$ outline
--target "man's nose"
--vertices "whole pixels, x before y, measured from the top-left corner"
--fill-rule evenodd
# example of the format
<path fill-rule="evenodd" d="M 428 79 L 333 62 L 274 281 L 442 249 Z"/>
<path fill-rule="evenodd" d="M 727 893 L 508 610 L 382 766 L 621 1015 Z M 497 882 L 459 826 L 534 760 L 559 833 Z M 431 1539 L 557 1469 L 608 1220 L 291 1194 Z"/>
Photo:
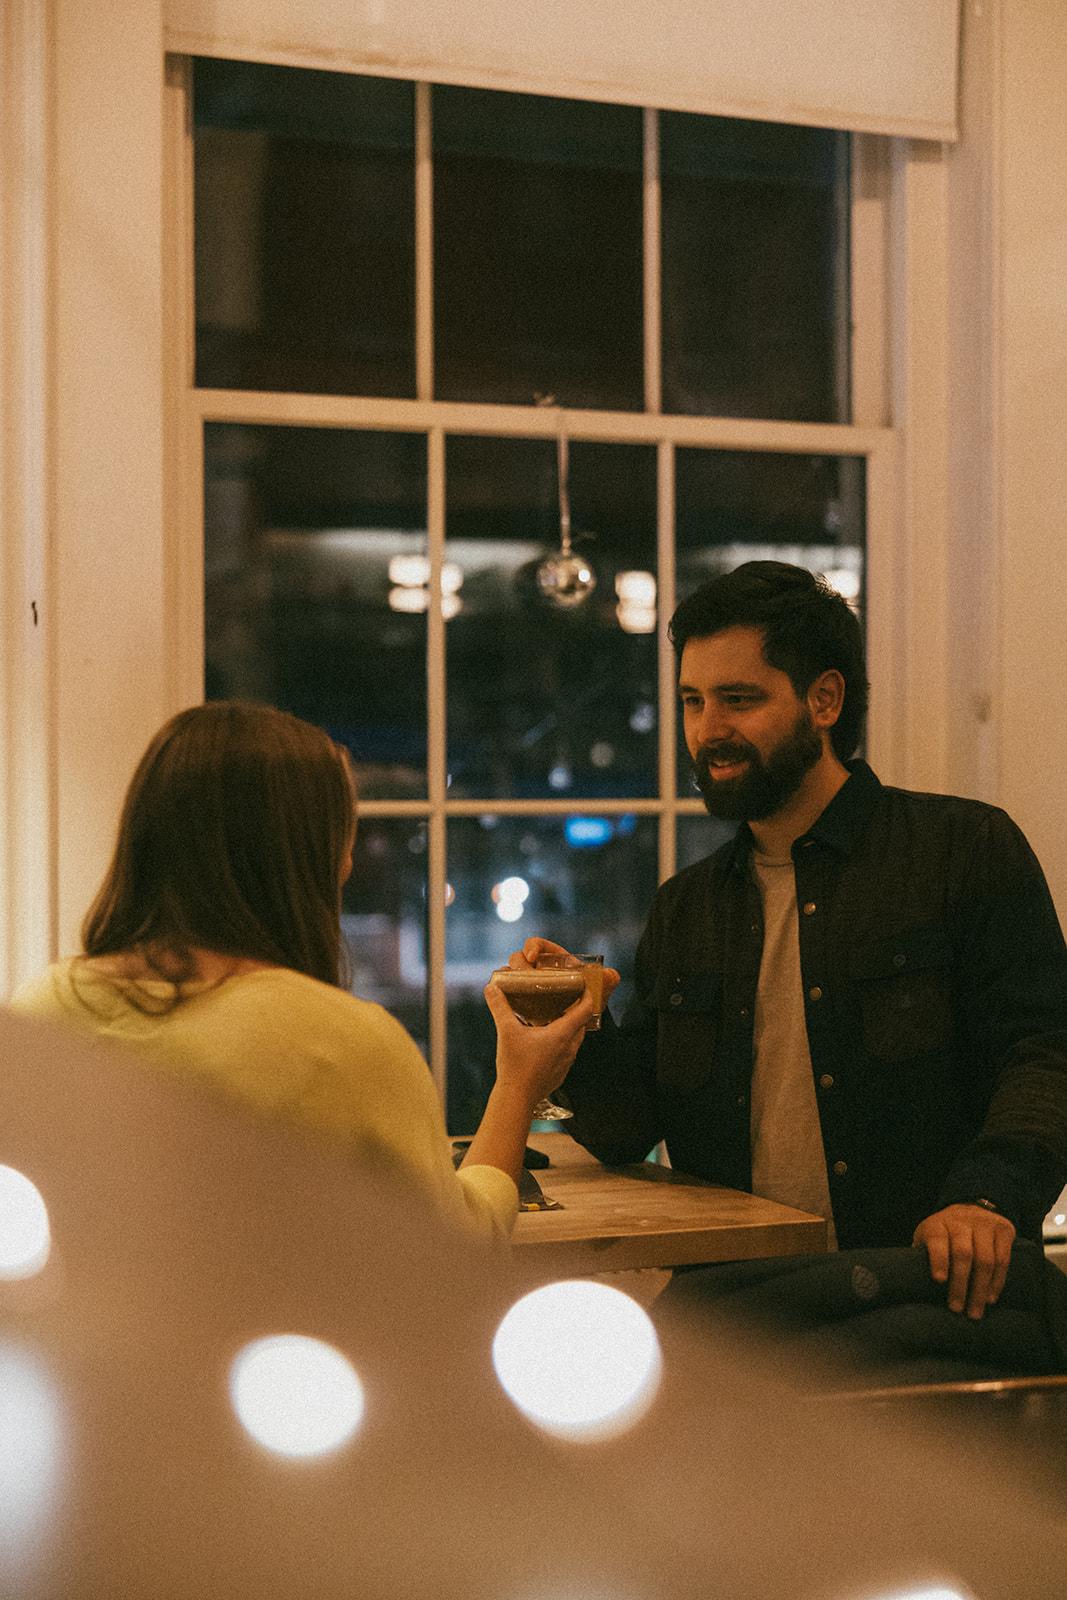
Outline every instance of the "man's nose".
<path fill-rule="evenodd" d="M 728 714 L 722 707 L 711 701 L 705 701 L 696 729 L 698 742 L 701 746 L 714 743 L 730 736 L 732 727 Z"/>

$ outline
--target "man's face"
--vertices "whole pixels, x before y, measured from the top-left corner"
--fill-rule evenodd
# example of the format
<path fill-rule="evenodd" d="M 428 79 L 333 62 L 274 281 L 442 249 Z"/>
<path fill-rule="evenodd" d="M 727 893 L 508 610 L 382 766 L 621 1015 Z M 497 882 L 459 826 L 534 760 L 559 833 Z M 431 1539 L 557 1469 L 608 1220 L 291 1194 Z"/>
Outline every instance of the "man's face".
<path fill-rule="evenodd" d="M 798 698 L 787 675 L 765 662 L 761 630 L 737 625 L 708 637 L 691 639 L 683 649 L 679 681 L 686 741 L 707 811 L 719 819 L 758 822 L 772 817 L 796 794 L 804 778 L 824 753 L 824 742 L 814 724 L 809 703 Z"/>

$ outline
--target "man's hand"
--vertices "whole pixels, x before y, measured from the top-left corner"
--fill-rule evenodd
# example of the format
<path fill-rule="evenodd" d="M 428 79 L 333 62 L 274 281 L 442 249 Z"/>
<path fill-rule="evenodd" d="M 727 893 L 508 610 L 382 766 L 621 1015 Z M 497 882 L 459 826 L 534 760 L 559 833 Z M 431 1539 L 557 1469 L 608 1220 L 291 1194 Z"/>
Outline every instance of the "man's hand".
<path fill-rule="evenodd" d="M 509 964 L 512 968 L 527 969 L 535 967 L 539 958 L 544 954 L 565 955 L 569 953 L 561 946 L 546 939 L 536 936 L 531 936 L 525 942 L 521 951 L 513 952 L 509 958 Z"/>
<path fill-rule="evenodd" d="M 971 1319 L 980 1319 L 987 1305 L 995 1303 L 1004 1285 L 1016 1230 L 1010 1221 L 997 1213 L 973 1204 L 953 1204 L 927 1218 L 916 1228 L 912 1243 L 927 1247 L 933 1280 L 948 1284 L 948 1306 L 954 1312 L 966 1311 Z"/>
<path fill-rule="evenodd" d="M 535 967 L 540 957 L 546 954 L 564 956 L 570 953 L 563 947 L 539 936 L 531 936 L 525 942 L 521 951 L 511 953 L 508 964 L 514 969 L 523 970 Z M 621 981 L 620 973 L 615 968 L 605 967 L 603 971 L 602 990 L 602 1002 L 605 1006 L 610 996 Z"/>

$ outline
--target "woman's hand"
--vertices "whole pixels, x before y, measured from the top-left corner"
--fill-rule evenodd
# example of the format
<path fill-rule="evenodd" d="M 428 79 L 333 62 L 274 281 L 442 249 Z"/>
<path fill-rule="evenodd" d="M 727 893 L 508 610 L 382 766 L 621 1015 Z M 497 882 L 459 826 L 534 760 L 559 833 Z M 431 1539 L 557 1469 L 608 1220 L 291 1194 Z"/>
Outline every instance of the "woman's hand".
<path fill-rule="evenodd" d="M 497 1028 L 496 1077 L 483 1118 L 462 1163 L 464 1167 L 484 1164 L 498 1167 L 518 1183 L 534 1108 L 539 1100 L 548 1095 L 563 1081 L 583 1038 L 586 1023 L 593 1017 L 592 998 L 588 991 L 555 1021 L 543 1027 L 527 1027 L 519 1021 L 502 991 L 492 983 L 485 988 L 485 997 Z"/>
<path fill-rule="evenodd" d="M 503 1087 L 525 1093 L 532 1107 L 542 1098 L 549 1095 L 563 1082 L 584 1036 L 585 1027 L 594 1014 L 592 998 L 588 990 L 556 1020 L 544 1026 L 530 1027 L 520 1022 L 502 991 L 494 984 L 488 984 L 484 992 L 497 1029 L 496 1080 Z"/>
<path fill-rule="evenodd" d="M 520 1022 L 502 991 L 493 983 L 485 988 L 485 997 L 497 1028 L 496 1079 L 481 1123 L 461 1164 L 466 1167 L 481 1164 L 497 1166 L 518 1182 L 534 1107 L 562 1084 L 584 1037 L 586 1025 L 594 1015 L 593 998 L 588 990 L 556 1020 L 542 1027 L 529 1027 Z M 522 951 L 513 953 L 508 964 L 519 971 L 533 967 L 542 953 L 568 954 L 562 947 L 537 937 L 527 940 Z M 603 998 L 604 1002 L 621 980 L 614 969 L 603 970 Z"/>

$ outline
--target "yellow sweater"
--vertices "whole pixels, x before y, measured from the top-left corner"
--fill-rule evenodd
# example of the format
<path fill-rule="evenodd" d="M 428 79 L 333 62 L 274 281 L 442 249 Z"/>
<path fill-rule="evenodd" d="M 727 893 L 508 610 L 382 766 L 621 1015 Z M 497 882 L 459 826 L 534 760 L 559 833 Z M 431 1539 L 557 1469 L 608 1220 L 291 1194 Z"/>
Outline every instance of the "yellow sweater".
<path fill-rule="evenodd" d="M 380 1006 L 288 969 L 261 969 L 214 984 L 188 984 L 180 1004 L 154 1014 L 139 1008 L 172 997 L 174 987 L 164 982 L 131 983 L 104 976 L 83 963 L 67 959 L 21 986 L 11 1001 L 12 1009 L 46 1018 L 129 1049 L 161 1072 L 208 1083 L 228 1096 L 366 1150 L 381 1153 L 449 1215 L 462 1216 L 483 1236 L 510 1233 L 518 1205 L 513 1181 L 497 1168 L 477 1165 L 454 1173 L 440 1104 L 425 1062 L 406 1030 Z"/>

